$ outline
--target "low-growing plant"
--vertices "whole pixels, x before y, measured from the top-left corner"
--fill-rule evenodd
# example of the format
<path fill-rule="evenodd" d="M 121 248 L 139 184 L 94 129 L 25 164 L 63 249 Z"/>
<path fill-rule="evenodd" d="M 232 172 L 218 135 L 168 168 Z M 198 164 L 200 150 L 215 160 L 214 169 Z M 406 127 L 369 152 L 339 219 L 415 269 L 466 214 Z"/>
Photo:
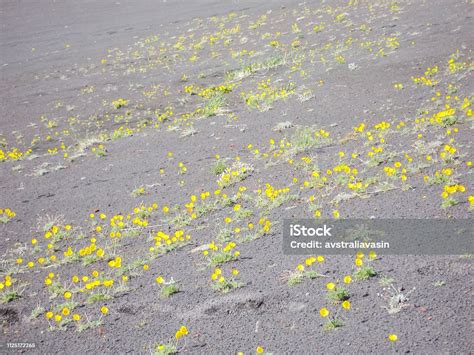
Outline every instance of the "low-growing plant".
<path fill-rule="evenodd" d="M 213 266 L 218 266 L 237 259 L 241 253 L 233 250 L 236 246 L 236 242 L 230 242 L 224 245 L 219 245 L 213 242 L 208 245 L 208 250 L 204 250 L 203 253 L 207 260 L 207 265 L 212 267 Z"/>
<path fill-rule="evenodd" d="M 133 197 L 137 197 L 145 194 L 145 188 L 144 186 L 140 186 L 136 188 L 132 191 L 130 195 Z"/>
<path fill-rule="evenodd" d="M 374 252 L 370 252 L 368 257 L 364 262 L 364 254 L 358 251 L 355 261 L 356 269 L 354 272 L 354 278 L 359 281 L 368 279 L 377 275 L 377 273 L 370 263 L 378 257 Z"/>
<path fill-rule="evenodd" d="M 3 208 L 5 209 L 0 209 L 0 223 L 6 223 L 16 216 L 16 213 L 10 209 L 8 208 Z"/>
<path fill-rule="evenodd" d="M 212 288 L 216 291 L 222 292 L 223 293 L 227 293 L 236 288 L 242 287 L 243 283 L 238 280 L 237 277 L 240 272 L 236 269 L 232 269 L 230 277 L 226 277 L 222 274 L 222 270 L 220 268 L 216 268 L 211 276 L 212 284 Z"/>
<path fill-rule="evenodd" d="M 180 348 L 180 339 L 189 334 L 189 332 L 186 326 L 181 326 L 176 332 L 174 337 L 167 342 L 157 343 L 153 345 L 152 353 L 156 355 L 166 355 L 175 354 L 179 352 Z"/>
<path fill-rule="evenodd" d="M 103 144 L 98 144 L 100 145 L 94 146 L 91 149 L 91 151 L 98 157 L 103 157 L 107 155 L 107 154 L 106 150 Z"/>
<path fill-rule="evenodd" d="M 389 314 L 395 314 L 399 312 L 404 308 L 408 307 L 408 303 L 409 299 L 408 296 L 416 289 L 414 288 L 406 293 L 402 291 L 402 288 L 397 288 L 392 284 L 388 287 L 384 287 L 382 293 L 379 295 L 383 298 L 388 302 L 388 306 L 382 306 L 382 308 L 386 309 Z"/>
<path fill-rule="evenodd" d="M 344 287 L 340 286 L 336 286 L 333 288 L 328 290 L 327 297 L 331 300 L 337 302 L 342 302 L 349 299 L 350 298 L 350 294 L 349 293 Z"/>
<path fill-rule="evenodd" d="M 324 326 L 324 330 L 329 331 L 338 328 L 342 327 L 344 324 L 341 320 L 335 319 L 331 319 L 326 322 Z"/>
<path fill-rule="evenodd" d="M 223 160 L 220 159 L 216 161 L 212 167 L 212 172 L 216 175 L 221 175 L 227 168 L 227 167 Z"/>
<path fill-rule="evenodd" d="M 86 303 L 91 304 L 97 302 L 108 300 L 112 298 L 112 296 L 106 293 L 98 292 L 99 293 L 94 293 L 89 296 L 86 301 Z"/>
<path fill-rule="evenodd" d="M 376 276 L 377 274 L 375 270 L 372 266 L 368 265 L 369 266 L 364 266 L 360 268 L 357 269 L 354 274 L 355 279 L 360 281 L 361 280 L 365 280 Z"/>
<path fill-rule="evenodd" d="M 180 292 L 179 286 L 173 278 L 172 278 L 168 281 L 165 280 L 162 276 L 158 276 L 155 280 L 156 282 L 159 286 L 160 290 L 160 294 L 162 298 L 167 298 L 176 293 Z"/>
<path fill-rule="evenodd" d="M 294 271 L 288 272 L 284 277 L 288 286 L 293 286 L 300 283 L 304 281 L 305 278 L 313 279 L 318 277 L 322 277 L 325 275 L 320 274 L 313 265 L 317 262 L 321 264 L 324 260 L 324 257 L 320 256 L 317 257 L 311 256 L 306 259 L 304 264 L 298 264 Z"/>

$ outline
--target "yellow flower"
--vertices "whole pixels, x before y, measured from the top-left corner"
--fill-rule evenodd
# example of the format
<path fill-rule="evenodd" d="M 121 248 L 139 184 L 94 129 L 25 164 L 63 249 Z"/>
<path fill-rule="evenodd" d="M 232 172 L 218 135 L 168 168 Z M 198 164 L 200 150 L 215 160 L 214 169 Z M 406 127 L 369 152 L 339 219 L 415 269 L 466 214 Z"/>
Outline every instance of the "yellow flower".
<path fill-rule="evenodd" d="M 106 306 L 102 306 L 100 310 L 102 314 L 106 315 L 109 311 L 109 310 Z"/>
<path fill-rule="evenodd" d="M 188 330 L 187 327 L 183 326 L 181 326 L 179 330 L 183 335 L 187 335 L 188 334 Z"/>
<path fill-rule="evenodd" d="M 49 311 L 45 314 L 45 316 L 47 319 L 51 319 L 54 315 L 53 312 Z"/>
<path fill-rule="evenodd" d="M 233 269 L 232 272 L 233 275 L 236 276 L 240 273 L 239 272 L 237 269 Z"/>
<path fill-rule="evenodd" d="M 72 317 L 74 321 L 79 321 L 81 318 L 82 317 L 78 314 L 73 314 L 73 315 Z"/>
<path fill-rule="evenodd" d="M 329 312 L 327 308 L 321 308 L 320 313 L 321 317 L 323 317 L 323 318 L 328 316 L 329 314 Z"/>
<path fill-rule="evenodd" d="M 158 284 L 162 284 L 164 282 L 164 278 L 162 276 L 158 276 L 156 279 L 156 281 Z"/>
<path fill-rule="evenodd" d="M 64 298 L 66 299 L 70 299 L 72 297 L 72 293 L 70 291 L 66 291 L 64 294 Z"/>
<path fill-rule="evenodd" d="M 188 334 L 188 331 L 186 327 L 185 326 L 181 326 L 180 328 L 175 334 L 176 339 L 180 339 L 183 336 Z"/>
<path fill-rule="evenodd" d="M 333 290 L 335 288 L 335 284 L 331 282 L 330 282 L 326 284 L 326 288 L 329 290 Z"/>
<path fill-rule="evenodd" d="M 264 348 L 260 346 L 259 345 L 256 349 L 256 353 L 259 354 L 265 353 L 264 352 Z"/>
<path fill-rule="evenodd" d="M 363 263 L 362 259 L 358 258 L 356 258 L 355 261 L 355 265 L 360 267 L 361 265 L 362 267 Z"/>
<path fill-rule="evenodd" d="M 347 284 L 351 283 L 352 279 L 351 277 L 352 276 L 346 275 L 343 280 L 345 281 L 343 282 Z"/>
<path fill-rule="evenodd" d="M 389 333 L 388 338 L 391 342 L 394 342 L 398 340 L 398 336 L 395 334 L 390 334 Z"/>
<path fill-rule="evenodd" d="M 70 312 L 69 308 L 65 307 L 62 309 L 62 314 L 65 316 L 67 316 L 71 313 Z"/>
<path fill-rule="evenodd" d="M 349 310 L 351 307 L 351 305 L 349 301 L 347 300 L 342 302 L 342 307 L 347 310 Z"/>
<path fill-rule="evenodd" d="M 304 271 L 304 265 L 300 264 L 298 265 L 297 266 L 297 270 L 300 271 Z"/>

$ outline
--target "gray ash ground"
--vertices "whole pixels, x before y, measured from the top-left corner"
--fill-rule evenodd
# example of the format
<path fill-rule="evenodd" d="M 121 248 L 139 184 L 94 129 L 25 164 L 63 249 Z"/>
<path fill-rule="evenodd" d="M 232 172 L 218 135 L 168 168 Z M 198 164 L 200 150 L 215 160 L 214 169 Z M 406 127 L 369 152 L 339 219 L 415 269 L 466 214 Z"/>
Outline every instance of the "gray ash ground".
<path fill-rule="evenodd" d="M 472 255 L 450 256 L 337 256 L 325 255 L 324 259 L 282 255 L 281 226 L 285 217 L 326 218 L 472 218 L 473 204 L 472 92 L 472 3 L 466 0 L 404 1 L 199 1 L 3 1 L 1 5 L 0 210 L 0 342 L 36 342 L 32 353 L 145 353 L 172 350 L 190 354 L 315 353 L 472 353 Z M 328 282 L 348 290 L 350 310 L 328 298 Z M 180 291 L 164 298 L 161 289 L 174 280 Z M 360 281 L 355 275 L 369 266 L 377 275 Z M 327 330 L 330 321 L 339 320 L 342 326 Z M 308 278 L 307 270 L 314 270 L 321 276 Z M 228 282 L 230 292 L 215 290 Z M 325 307 L 330 316 L 320 316 Z"/>

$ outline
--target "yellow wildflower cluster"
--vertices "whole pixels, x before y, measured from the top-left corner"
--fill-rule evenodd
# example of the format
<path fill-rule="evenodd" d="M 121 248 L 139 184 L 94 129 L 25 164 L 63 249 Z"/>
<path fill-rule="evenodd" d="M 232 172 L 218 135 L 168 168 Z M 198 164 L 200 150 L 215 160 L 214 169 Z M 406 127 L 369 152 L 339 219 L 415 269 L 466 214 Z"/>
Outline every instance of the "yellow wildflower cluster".
<path fill-rule="evenodd" d="M 391 127 L 390 123 L 383 121 L 379 123 L 374 126 L 374 129 L 379 130 L 385 130 Z"/>
<path fill-rule="evenodd" d="M 435 122 L 439 124 L 440 125 L 445 126 L 446 120 L 449 117 L 451 117 L 456 113 L 456 109 L 454 108 L 448 107 L 448 108 L 442 111 L 440 111 L 436 113 L 432 116 L 431 122 Z"/>
<path fill-rule="evenodd" d="M 6 275 L 0 282 L 0 290 L 1 292 L 4 288 L 8 288 L 11 287 L 13 283 L 13 279 L 8 275 Z"/>
<path fill-rule="evenodd" d="M 226 169 L 220 176 L 217 182 L 220 188 L 222 188 L 230 186 L 238 182 L 243 180 L 249 176 L 253 171 L 253 166 L 249 164 L 237 161 L 231 165 L 231 167 Z"/>
<path fill-rule="evenodd" d="M 211 276 L 212 286 L 213 290 L 219 291 L 223 293 L 226 293 L 230 291 L 235 288 L 241 287 L 243 285 L 239 280 L 238 282 L 237 276 L 239 275 L 239 271 L 235 268 L 231 270 L 231 275 L 226 278 L 220 268 L 215 268 Z"/>
<path fill-rule="evenodd" d="M 116 257 L 108 262 L 108 266 L 111 268 L 120 268 L 122 265 L 122 258 L 120 256 L 116 256 Z"/>
<path fill-rule="evenodd" d="M 109 223 L 112 228 L 113 232 L 120 233 L 115 231 L 118 229 L 119 230 L 125 228 L 124 217 L 123 215 L 116 215 L 111 218 Z M 112 231 L 110 235 L 112 237 L 118 236 L 116 237 L 118 237 L 121 235 L 115 235 L 117 234 L 112 235 Z"/>
<path fill-rule="evenodd" d="M 402 163 L 398 161 L 396 161 L 393 165 L 393 167 L 389 166 L 385 166 L 383 169 L 387 177 L 399 177 L 402 181 L 406 181 L 407 179 L 407 169 L 403 167 L 402 168 Z"/>
<path fill-rule="evenodd" d="M 184 230 L 176 230 L 173 234 L 168 234 L 162 231 L 158 231 L 153 238 L 154 242 L 154 246 L 150 248 L 150 252 L 161 254 L 159 253 L 165 253 L 172 250 L 185 245 L 188 244 L 192 237 L 188 234 L 185 234 Z"/>
<path fill-rule="evenodd" d="M 439 70 L 438 66 L 434 66 L 431 68 L 427 68 L 424 74 L 424 76 L 416 77 L 412 77 L 413 82 L 416 84 L 421 84 L 427 86 L 434 86 L 439 83 L 438 82 L 430 79 L 432 77 L 436 74 L 437 74 Z"/>
<path fill-rule="evenodd" d="M 242 92 L 241 95 L 244 99 L 246 104 L 251 108 L 257 109 L 262 111 L 268 109 L 272 103 L 278 100 L 287 98 L 295 93 L 295 83 L 290 83 L 285 86 L 271 86 L 271 82 L 269 78 L 268 80 L 263 80 L 258 83 L 256 91 L 252 91 L 248 93 Z"/>
<path fill-rule="evenodd" d="M 313 279 L 322 275 L 316 271 L 316 266 L 313 266 L 315 263 L 322 264 L 325 260 L 324 256 L 310 256 L 305 259 L 304 263 L 301 263 L 296 266 L 295 270 L 289 273 L 287 279 L 287 284 L 290 286 L 301 283 L 306 278 Z"/>
<path fill-rule="evenodd" d="M 95 245 L 96 240 L 95 238 L 91 238 L 90 244 L 87 246 L 79 250 L 79 255 L 82 257 L 90 255 L 96 251 L 97 249 L 96 243 Z M 103 255 L 103 253 L 101 252 L 97 253 Z"/>
<path fill-rule="evenodd" d="M 442 151 L 439 154 L 440 158 L 446 162 L 448 162 L 452 161 L 453 158 L 457 152 L 457 150 L 454 146 L 447 144 L 446 143 L 443 147 Z"/>
<path fill-rule="evenodd" d="M 116 110 L 127 105 L 129 101 L 125 99 L 121 98 L 118 99 L 113 101 L 112 100 L 112 104 Z"/>
<path fill-rule="evenodd" d="M 0 222 L 5 223 L 6 223 L 16 216 L 16 212 L 13 211 L 9 208 L 3 208 L 1 209 L 0 210 Z"/>
<path fill-rule="evenodd" d="M 353 130 L 357 133 L 363 133 L 365 128 L 365 124 L 363 123 L 362 123 L 358 126 L 353 128 Z"/>
<path fill-rule="evenodd" d="M 457 61 L 456 62 L 455 55 L 448 60 L 448 68 L 451 73 L 455 73 L 465 68 L 467 64 L 465 62 Z"/>
<path fill-rule="evenodd" d="M 456 184 L 454 185 L 445 185 L 442 193 L 441 196 L 443 199 L 447 199 L 449 196 L 458 192 L 465 192 L 465 187 L 464 185 Z"/>
<path fill-rule="evenodd" d="M 98 144 L 100 145 L 94 146 L 91 149 L 92 152 L 96 154 L 97 157 L 102 157 L 106 155 L 106 150 L 104 145 L 102 144 Z"/>
<path fill-rule="evenodd" d="M 16 148 L 12 148 L 12 149 L 5 151 L 1 149 L 0 150 L 0 162 L 6 161 L 9 160 L 14 161 L 19 160 L 25 156 L 30 155 L 32 151 L 33 150 L 29 149 L 24 152 L 23 152 Z"/>
<path fill-rule="evenodd" d="M 270 232 L 271 222 L 269 219 L 265 218 L 261 218 L 259 221 L 259 225 L 261 225 L 261 231 L 263 235 L 267 234 Z M 249 228 L 250 230 L 252 225 L 250 223 Z"/>
<path fill-rule="evenodd" d="M 267 183 L 266 182 L 265 187 L 265 188 L 263 192 L 264 195 L 268 200 L 273 201 L 281 195 L 281 194 L 285 194 L 289 192 L 290 190 L 289 188 L 275 189 L 271 184 Z M 262 194 L 262 190 L 260 189 L 256 191 L 259 195 Z"/>
<path fill-rule="evenodd" d="M 167 343 L 163 343 L 155 345 L 154 352 L 155 354 L 160 355 L 165 355 L 178 353 L 179 351 L 178 347 L 180 339 L 189 334 L 187 327 L 183 325 L 178 329 L 175 333 L 174 339 L 171 340 Z"/>
<path fill-rule="evenodd" d="M 184 92 L 191 95 L 197 95 L 206 99 L 208 99 L 215 95 L 217 93 L 222 93 L 224 94 L 232 92 L 233 86 L 234 88 L 234 84 L 226 84 L 224 85 L 214 86 L 206 88 L 202 88 L 198 86 L 192 85 L 188 85 L 184 87 Z"/>
<path fill-rule="evenodd" d="M 333 305 L 341 305 L 342 310 L 349 311 L 351 308 L 351 303 L 348 299 L 351 297 L 350 293 L 346 290 L 344 286 L 341 286 L 334 282 L 329 282 L 326 284 L 327 294 L 327 298 L 331 301 Z M 322 318 L 328 318 L 328 320 L 324 327 L 327 330 L 329 330 L 343 326 L 343 322 L 338 318 L 339 307 L 335 307 L 334 311 L 330 311 L 327 307 L 322 307 L 319 312 Z M 350 275 L 346 275 L 343 279 L 345 284 L 349 284 L 353 281 Z M 330 314 L 334 314 L 331 317 Z"/>
<path fill-rule="evenodd" d="M 317 131 L 314 133 L 315 137 L 318 137 L 327 138 L 331 135 L 330 134 L 329 132 L 324 130 L 325 129 L 319 129 L 321 130 Z"/>

